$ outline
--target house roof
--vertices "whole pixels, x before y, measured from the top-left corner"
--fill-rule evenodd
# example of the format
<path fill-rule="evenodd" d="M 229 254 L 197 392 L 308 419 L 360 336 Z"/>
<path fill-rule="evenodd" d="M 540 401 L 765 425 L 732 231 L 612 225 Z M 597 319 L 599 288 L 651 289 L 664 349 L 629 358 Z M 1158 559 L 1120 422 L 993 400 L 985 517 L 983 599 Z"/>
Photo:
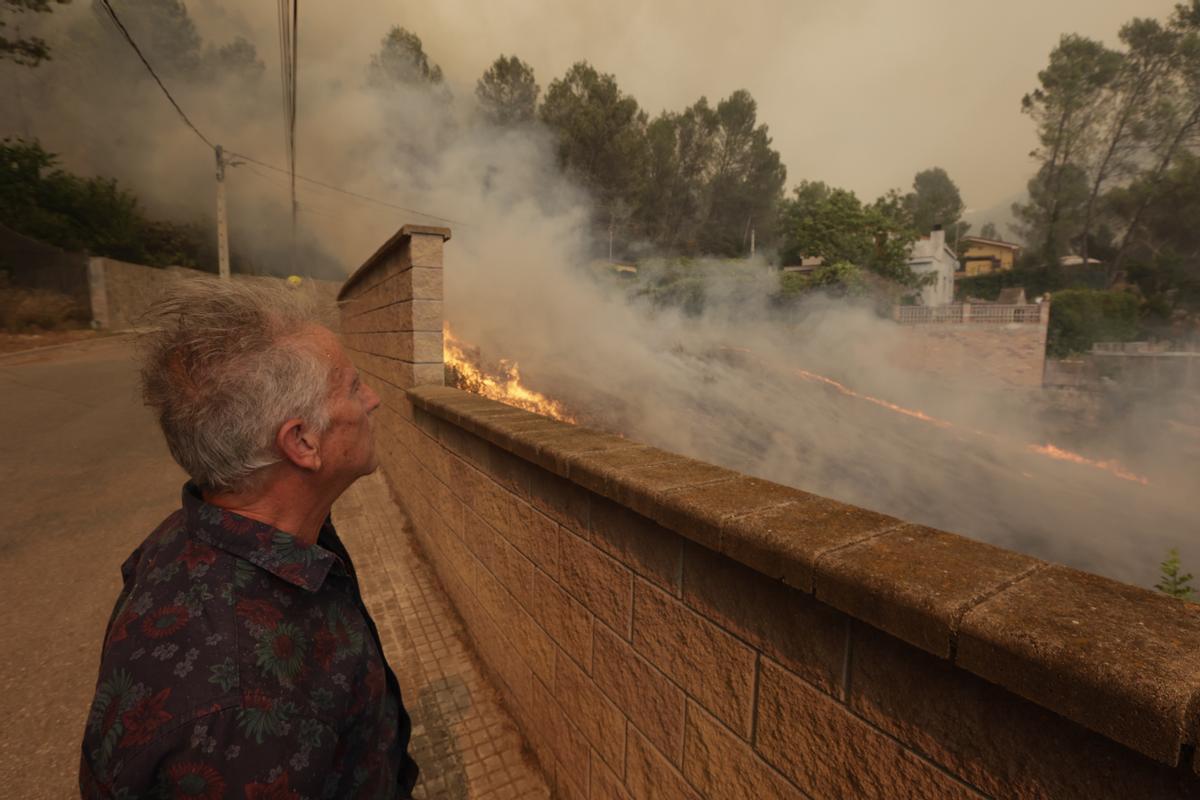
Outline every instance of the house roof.
<path fill-rule="evenodd" d="M 1004 248 L 1016 251 L 1021 249 L 1020 245 L 1002 240 L 998 240 L 975 236 L 964 236 L 961 241 L 964 243 L 974 243 Z"/>

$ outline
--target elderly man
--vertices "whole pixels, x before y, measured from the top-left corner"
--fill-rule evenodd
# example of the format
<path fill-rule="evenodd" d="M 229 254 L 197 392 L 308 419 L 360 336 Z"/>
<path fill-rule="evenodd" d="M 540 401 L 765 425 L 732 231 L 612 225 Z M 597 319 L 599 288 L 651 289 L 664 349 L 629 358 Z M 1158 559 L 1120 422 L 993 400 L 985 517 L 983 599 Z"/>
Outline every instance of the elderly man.
<path fill-rule="evenodd" d="M 353 565 L 330 520 L 331 505 L 354 481 L 376 469 L 370 415 L 381 400 L 362 380 L 332 332 L 318 324 L 294 290 L 272 291 L 232 282 L 190 281 L 154 308 L 157 331 L 144 336 L 143 394 L 156 412 L 170 452 L 191 478 L 182 490 L 182 504 L 138 547 L 122 567 L 124 583 L 105 636 L 97 689 L 83 738 L 80 783 L 84 797 L 396 798 L 410 796 L 418 769 L 407 753 L 411 726 L 395 678 L 384 658 L 378 634 L 361 598 Z"/>

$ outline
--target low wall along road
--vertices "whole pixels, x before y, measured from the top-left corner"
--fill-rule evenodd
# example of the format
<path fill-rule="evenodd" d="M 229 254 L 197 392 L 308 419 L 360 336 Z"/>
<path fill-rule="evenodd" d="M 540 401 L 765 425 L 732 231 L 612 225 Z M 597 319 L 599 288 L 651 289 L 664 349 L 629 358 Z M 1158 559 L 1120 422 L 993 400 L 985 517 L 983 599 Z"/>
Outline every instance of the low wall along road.
<path fill-rule="evenodd" d="M 900 798 L 1200 798 L 1196 745 L 1200 724 L 1200 606 L 752 478 L 626 440 L 549 419 L 442 386 L 442 255 L 447 229 L 406 225 L 348 280 L 339 294 L 345 339 L 357 364 L 384 399 L 376 425 L 384 473 L 535 755 L 562 796 L 598 798 Z"/>

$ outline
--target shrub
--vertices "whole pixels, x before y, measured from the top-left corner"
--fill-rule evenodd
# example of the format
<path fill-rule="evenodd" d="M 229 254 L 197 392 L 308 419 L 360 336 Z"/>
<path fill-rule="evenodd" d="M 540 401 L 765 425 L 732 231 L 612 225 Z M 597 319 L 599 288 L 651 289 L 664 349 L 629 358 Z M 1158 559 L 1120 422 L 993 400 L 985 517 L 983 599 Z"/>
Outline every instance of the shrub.
<path fill-rule="evenodd" d="M 1154 587 L 1158 590 L 1173 597 L 1186 600 L 1196 600 L 1195 592 L 1191 584 L 1194 576 L 1190 573 L 1183 573 L 1178 552 L 1175 548 L 1168 551 L 1167 559 L 1161 565 L 1161 581 Z"/>
<path fill-rule="evenodd" d="M 0 329 L 9 332 L 26 332 L 32 330 L 54 330 L 80 327 L 87 324 L 89 315 L 79 302 L 64 294 L 48 290 L 16 288 L 11 286 L 4 275 L 0 273 Z"/>
<path fill-rule="evenodd" d="M 1130 341 L 1136 337 L 1138 330 L 1138 299 L 1131 293 L 1120 291 L 1100 291 L 1087 289 L 1064 290 L 1052 296 L 1047 343 L 1047 354 L 1057 357 L 1090 350 L 1095 341 Z"/>

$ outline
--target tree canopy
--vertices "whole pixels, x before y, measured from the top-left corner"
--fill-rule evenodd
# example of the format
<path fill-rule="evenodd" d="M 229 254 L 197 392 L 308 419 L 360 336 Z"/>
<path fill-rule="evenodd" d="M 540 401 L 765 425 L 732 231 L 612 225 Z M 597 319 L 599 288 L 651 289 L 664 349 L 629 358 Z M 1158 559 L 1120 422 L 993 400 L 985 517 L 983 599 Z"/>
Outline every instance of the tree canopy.
<path fill-rule="evenodd" d="M 24 13 L 48 13 L 52 11 L 52 0 L 3 0 L 0 10 L 0 61 L 8 60 L 23 66 L 33 67 L 51 58 L 49 45 L 41 37 L 16 35 L 10 36 L 4 30 L 10 25 L 6 18 L 13 19 Z M 67 4 L 71 0 L 53 0 L 53 4 Z"/>
<path fill-rule="evenodd" d="M 112 178 L 99 177 L 85 178 L 68 173 L 59 167 L 56 156 L 44 150 L 39 143 L 5 138 L 0 144 L 0 222 L 18 232 L 69 250 L 78 250 L 156 266 L 176 265 L 195 266 L 207 261 L 205 256 L 213 237 L 202 233 L 193 225 L 176 225 L 147 218 L 136 197 Z"/>
<path fill-rule="evenodd" d="M 621 91 L 614 76 L 599 72 L 587 62 L 580 61 L 573 65 L 564 76 L 551 82 L 540 110 L 540 118 L 557 136 L 557 156 L 560 166 L 588 189 L 596 201 L 606 224 L 611 226 L 630 215 L 632 208 L 630 202 L 640 187 L 646 160 L 645 130 L 648 119 L 635 99 Z"/>
<path fill-rule="evenodd" d="M 381 41 L 380 50 L 371 58 L 368 74 L 369 84 L 376 88 L 388 88 L 395 85 L 436 86 L 443 83 L 443 74 L 441 68 L 429 58 L 418 35 L 400 26 L 393 26 Z"/>
<path fill-rule="evenodd" d="M 871 205 L 864 205 L 853 192 L 817 182 L 802 181 L 795 189 L 792 197 L 783 201 L 780 209 L 781 261 L 785 264 L 799 263 L 802 258 L 821 258 L 827 266 L 843 261 L 861 267 L 905 286 L 917 286 L 920 280 L 907 265 L 909 252 L 916 235 L 905 219 L 895 216 L 895 203 L 889 203 L 887 196 Z"/>
<path fill-rule="evenodd" d="M 912 225 L 918 232 L 925 234 L 931 231 L 935 225 L 941 225 L 946 232 L 947 240 L 951 242 L 966 234 L 969 224 L 961 221 L 961 217 L 966 207 L 961 197 L 958 187 L 942 167 L 933 167 L 917 173 L 914 178 L 912 192 L 905 196 L 904 204 Z"/>
<path fill-rule="evenodd" d="M 506 126 L 531 122 L 535 118 L 540 88 L 535 79 L 532 67 L 514 55 L 507 57 L 501 54 L 476 83 L 475 94 L 484 117 L 494 124 Z"/>

